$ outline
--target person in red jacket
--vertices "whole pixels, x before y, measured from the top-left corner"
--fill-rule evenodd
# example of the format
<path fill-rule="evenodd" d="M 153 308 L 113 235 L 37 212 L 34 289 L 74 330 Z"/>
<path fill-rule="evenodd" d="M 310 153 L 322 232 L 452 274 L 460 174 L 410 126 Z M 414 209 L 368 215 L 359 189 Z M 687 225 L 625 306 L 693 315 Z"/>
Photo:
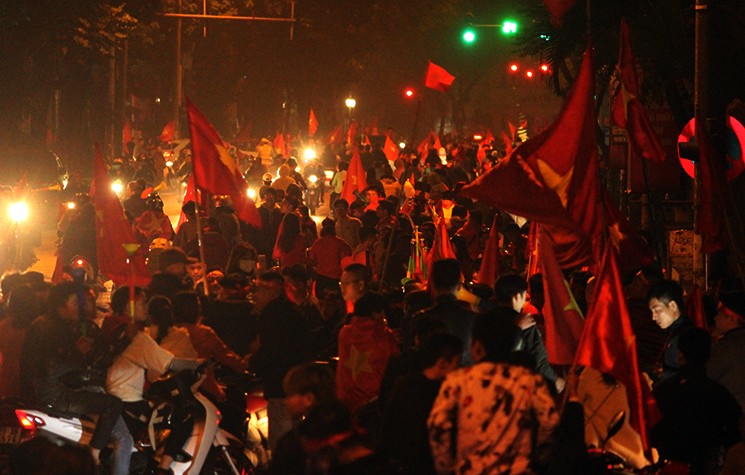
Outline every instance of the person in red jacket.
<path fill-rule="evenodd" d="M 337 396 L 353 412 L 378 396 L 380 385 L 384 371 L 389 359 L 400 352 L 395 336 L 386 323 L 387 302 L 380 293 L 367 293 L 355 302 L 353 314 L 348 324 L 341 329 L 338 339 L 338 362 L 336 376 Z"/>

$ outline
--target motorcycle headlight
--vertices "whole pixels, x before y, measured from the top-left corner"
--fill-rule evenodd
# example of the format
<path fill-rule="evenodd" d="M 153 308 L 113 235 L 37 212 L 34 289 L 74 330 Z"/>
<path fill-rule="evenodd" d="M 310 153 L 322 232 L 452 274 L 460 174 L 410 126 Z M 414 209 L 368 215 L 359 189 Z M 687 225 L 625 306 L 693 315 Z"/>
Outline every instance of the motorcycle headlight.
<path fill-rule="evenodd" d="M 75 209 L 76 205 L 74 201 L 69 201 L 71 202 L 67 202 L 66 205 L 65 205 L 68 210 L 72 210 Z"/>
<path fill-rule="evenodd" d="M 309 147 L 310 148 L 306 148 L 303 152 L 303 157 L 306 163 L 313 159 L 318 158 L 314 149 Z"/>
<path fill-rule="evenodd" d="M 116 181 L 111 184 L 111 188 L 117 195 L 121 194 L 124 188 L 123 184 L 119 181 Z"/>
<path fill-rule="evenodd" d="M 28 205 L 24 202 L 20 201 L 12 203 L 9 207 L 8 211 L 10 218 L 15 222 L 22 222 L 28 219 L 29 214 L 29 210 Z"/>
<path fill-rule="evenodd" d="M 310 175 L 308 179 L 310 183 L 314 183 L 314 184 L 318 181 L 318 177 L 315 175 Z"/>
<path fill-rule="evenodd" d="M 174 163 L 172 162 L 174 161 L 169 160 L 165 162 L 165 165 L 170 168 L 171 167 L 172 167 Z"/>

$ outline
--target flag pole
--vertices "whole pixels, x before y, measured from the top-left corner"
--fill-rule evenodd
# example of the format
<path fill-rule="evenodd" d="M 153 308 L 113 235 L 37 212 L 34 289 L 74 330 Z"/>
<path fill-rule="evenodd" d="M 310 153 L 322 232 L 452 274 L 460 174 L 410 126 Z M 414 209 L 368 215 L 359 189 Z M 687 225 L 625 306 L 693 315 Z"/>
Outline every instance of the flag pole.
<path fill-rule="evenodd" d="M 203 233 L 200 209 L 200 200 L 202 191 L 197 188 L 195 183 L 195 204 L 196 212 L 197 234 L 197 238 L 199 253 L 200 264 L 204 267 L 204 276 L 202 277 L 204 281 L 203 290 L 205 296 L 209 296 L 209 290 L 206 281 L 206 267 L 205 252 L 203 242 Z M 193 164 L 191 169 L 194 170 Z"/>

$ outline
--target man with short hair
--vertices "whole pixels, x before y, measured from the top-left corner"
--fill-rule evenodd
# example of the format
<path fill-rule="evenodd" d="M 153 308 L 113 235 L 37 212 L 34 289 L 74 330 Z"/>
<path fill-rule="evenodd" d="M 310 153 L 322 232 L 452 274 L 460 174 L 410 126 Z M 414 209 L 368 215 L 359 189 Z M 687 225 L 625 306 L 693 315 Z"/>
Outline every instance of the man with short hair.
<path fill-rule="evenodd" d="M 453 335 L 440 332 L 429 336 L 420 346 L 418 351 L 423 369 L 415 373 L 403 376 L 395 385 L 384 411 L 379 450 L 397 462 L 403 473 L 423 475 L 435 473 L 427 435 L 427 420 L 442 383 L 447 375 L 458 368 L 463 350 L 463 345 L 459 338 Z"/>
<path fill-rule="evenodd" d="M 343 270 L 341 266 L 342 259 L 351 255 L 352 251 L 350 245 L 336 235 L 335 225 L 334 221 L 329 218 L 325 218 L 321 224 L 321 228 L 320 239 L 316 240 L 311 246 L 308 254 L 316 273 L 316 283 L 315 292 L 316 296 L 323 295 L 323 290 L 327 288 L 338 288 L 338 282 L 341 276 Z"/>
<path fill-rule="evenodd" d="M 370 281 L 370 273 L 366 266 L 357 263 L 346 266 L 341 275 L 340 282 L 342 297 L 347 304 L 348 312 L 351 312 L 355 302 L 364 294 Z"/>
<path fill-rule="evenodd" d="M 359 219 L 348 215 L 349 204 L 345 198 L 339 198 L 334 203 L 334 211 L 336 219 L 335 226 L 336 235 L 343 240 L 354 250 L 360 243 L 359 231 L 362 227 L 362 223 Z"/>
<path fill-rule="evenodd" d="M 653 287 L 650 291 L 647 298 L 653 321 L 666 333 L 666 343 L 663 351 L 658 358 L 653 375 L 649 375 L 656 384 L 674 375 L 680 366 L 679 358 L 678 339 L 680 333 L 685 329 L 693 325 L 684 314 L 685 308 L 682 289 L 679 283 L 671 280 L 663 280 Z"/>
<path fill-rule="evenodd" d="M 549 365 L 547 351 L 544 345 L 541 333 L 531 315 L 523 313 L 527 300 L 528 283 L 526 279 L 516 274 L 507 274 L 499 278 L 495 284 L 495 302 L 498 307 L 512 308 L 516 313 L 516 324 L 521 330 L 521 349 L 532 357 L 535 371 L 544 376 L 547 380 L 557 384 L 557 389 L 563 389 L 564 381 L 557 376 L 553 368 Z"/>
<path fill-rule="evenodd" d="M 464 348 L 461 363 L 469 366 L 472 362 L 469 350 L 471 342 L 471 329 L 476 314 L 470 310 L 469 305 L 465 302 L 458 300 L 456 295 L 461 283 L 460 263 L 455 258 L 436 260 L 430 269 L 432 282 L 435 294 L 435 302 L 433 306 L 417 313 L 414 317 L 415 321 L 421 319 L 433 319 L 444 323 L 449 333 L 458 337 L 462 343 Z"/>
<path fill-rule="evenodd" d="M 707 364 L 707 374 L 713 380 L 721 384 L 731 392 L 745 413 L 745 366 L 743 362 L 745 358 L 745 292 L 734 292 L 720 296 L 717 313 L 714 319 L 715 327 L 713 333 L 718 339 L 711 349 L 711 357 Z"/>
<path fill-rule="evenodd" d="M 308 342 L 309 332 L 303 319 L 285 295 L 284 278 L 277 272 L 271 271 L 260 275 L 254 295 L 259 317 L 258 321 L 259 333 L 251 355 L 249 365 L 251 369 L 264 379 L 264 394 L 268 401 L 269 433 L 269 441 L 270 449 L 275 449 L 279 438 L 292 428 L 292 419 L 284 404 L 285 395 L 282 385 L 284 377 L 291 368 L 306 361 L 308 356 L 305 348 Z"/>
<path fill-rule="evenodd" d="M 544 379 L 528 368 L 507 363 L 520 336 L 519 328 L 514 324 L 514 309 L 503 308 L 478 316 L 474 321 L 471 348 L 473 366 L 452 372 L 446 378 L 435 401 L 428 420 L 429 441 L 437 473 L 479 474 L 530 473 L 531 454 L 533 447 L 542 445 L 547 441 L 559 421 L 556 405 Z"/>

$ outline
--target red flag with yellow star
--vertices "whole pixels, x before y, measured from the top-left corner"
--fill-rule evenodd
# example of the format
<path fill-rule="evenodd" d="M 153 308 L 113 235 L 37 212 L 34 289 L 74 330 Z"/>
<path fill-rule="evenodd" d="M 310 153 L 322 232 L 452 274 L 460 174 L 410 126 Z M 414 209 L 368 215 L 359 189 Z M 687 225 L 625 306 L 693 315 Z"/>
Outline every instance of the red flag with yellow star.
<path fill-rule="evenodd" d="M 389 162 L 395 162 L 399 155 L 399 149 L 396 145 L 391 139 L 391 138 L 387 136 L 384 144 L 383 151 L 386 157 Z"/>
<path fill-rule="evenodd" d="M 630 143 L 636 153 L 646 158 L 660 163 L 665 161 L 665 153 L 656 135 L 653 130 L 639 98 L 640 90 L 636 73 L 636 63 L 631 48 L 631 43 L 628 25 L 625 19 L 622 19 L 620 33 L 621 42 L 617 70 L 619 76 L 620 84 L 613 103 L 611 117 L 613 123 L 627 130 Z"/>
<path fill-rule="evenodd" d="M 594 368 L 601 372 L 610 374 L 625 386 L 631 414 L 630 423 L 639 434 L 645 449 L 650 448 L 646 430 L 652 424 L 650 418 L 656 415 L 654 402 L 647 385 L 643 381 L 639 369 L 636 350 L 635 336 L 631 324 L 622 284 L 618 269 L 618 255 L 614 246 L 608 245 L 605 250 L 600 273 L 597 277 L 593 298 L 590 303 L 588 315 L 578 348 L 575 364 Z"/>
<path fill-rule="evenodd" d="M 600 209 L 597 146 L 595 132 L 594 93 L 594 73 L 589 45 L 578 76 L 557 119 L 545 130 L 519 147 L 509 156 L 462 190 L 463 194 L 503 210 L 543 224 L 545 230 L 551 237 L 560 268 L 579 267 L 599 262 L 599 245 L 602 241 L 602 214 Z"/>
<path fill-rule="evenodd" d="M 111 188 L 111 180 L 108 174 L 100 147 L 96 145 L 94 156 L 94 176 L 91 188 L 91 195 L 96 215 L 96 232 L 97 256 L 99 272 L 119 286 L 128 285 L 147 286 L 150 281 L 150 275 L 145 265 L 144 254 L 145 249 L 139 249 L 132 258 L 132 264 L 128 264 L 128 256 L 123 245 L 137 243 L 133 230 L 125 215 L 119 199 Z"/>
<path fill-rule="evenodd" d="M 584 322 L 582 313 L 571 292 L 570 288 L 560 267 L 554 251 L 554 243 L 539 225 L 538 248 L 540 259 L 540 266 L 543 276 L 544 296 L 545 300 L 543 310 L 546 330 L 545 341 L 549 362 L 558 365 L 568 365 L 572 364 L 582 333 Z"/>
<path fill-rule="evenodd" d="M 351 204 L 357 199 L 356 193 L 362 193 L 367 188 L 366 173 L 362 164 L 358 148 L 355 146 L 353 153 L 343 186 L 341 197 Z"/>
<path fill-rule="evenodd" d="M 228 152 L 227 147 L 207 119 L 191 101 L 187 98 L 187 113 L 189 121 L 193 159 L 193 174 L 196 188 L 212 195 L 229 195 L 238 217 L 242 220 L 256 227 L 261 227 L 261 219 L 253 200 L 247 196 L 247 185 L 234 159 Z"/>

